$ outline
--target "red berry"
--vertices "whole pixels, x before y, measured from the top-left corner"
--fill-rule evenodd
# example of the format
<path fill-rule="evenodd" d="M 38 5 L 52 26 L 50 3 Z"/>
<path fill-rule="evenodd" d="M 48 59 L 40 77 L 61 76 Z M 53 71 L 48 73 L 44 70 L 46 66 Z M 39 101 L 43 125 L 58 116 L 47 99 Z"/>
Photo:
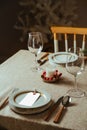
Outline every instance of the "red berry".
<path fill-rule="evenodd" d="M 46 79 L 49 80 L 49 78 Z"/>
<path fill-rule="evenodd" d="M 44 71 L 43 74 L 44 76 L 46 73 L 46 71 Z"/>
<path fill-rule="evenodd" d="M 53 77 L 50 77 L 49 80 L 53 80 Z"/>
<path fill-rule="evenodd" d="M 44 77 L 44 80 L 46 80 L 46 77 Z"/>

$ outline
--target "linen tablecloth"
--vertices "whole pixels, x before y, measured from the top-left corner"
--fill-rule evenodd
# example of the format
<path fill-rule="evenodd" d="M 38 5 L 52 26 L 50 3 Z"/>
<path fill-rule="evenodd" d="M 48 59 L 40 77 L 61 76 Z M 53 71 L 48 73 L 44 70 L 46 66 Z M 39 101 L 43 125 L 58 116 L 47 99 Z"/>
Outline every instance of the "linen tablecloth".
<path fill-rule="evenodd" d="M 44 83 L 41 77 L 41 73 L 32 72 L 30 68 L 31 67 L 34 60 L 34 55 L 29 52 L 30 51 L 24 50 L 20 50 L 14 55 L 2 64 L 0 66 L 0 92 L 4 90 L 6 89 L 4 88 L 23 88 L 28 87 L 30 90 L 33 86 L 33 88 L 38 89 L 42 89 L 48 92 L 51 96 L 53 101 L 55 101 L 60 97 L 66 93 L 72 86 L 73 88 L 74 78 L 74 77 L 66 71 L 66 68 L 61 66 L 57 66 L 57 68 L 61 73 L 62 71 L 62 76 L 57 82 L 53 83 Z M 84 98 L 72 98 L 72 103 L 73 105 L 67 108 L 67 110 L 64 114 L 60 122 L 60 123 L 55 124 L 53 121 L 53 120 L 56 113 L 55 111 L 48 122 L 44 121 L 43 119 L 46 114 L 48 110 L 45 111 L 38 114 L 30 115 L 26 115 L 18 114 L 12 111 L 9 107 L 9 105 L 5 106 L 5 108 L 1 109 L 0 112 L 0 125 L 5 127 L 9 130 L 61 130 L 86 130 L 87 128 L 87 97 L 82 97 Z M 83 90 L 87 91 L 87 71 L 84 71 L 78 78 L 78 84 Z M 46 62 L 42 67 L 45 69 L 49 62 Z M 42 53 L 39 57 L 44 54 Z"/>

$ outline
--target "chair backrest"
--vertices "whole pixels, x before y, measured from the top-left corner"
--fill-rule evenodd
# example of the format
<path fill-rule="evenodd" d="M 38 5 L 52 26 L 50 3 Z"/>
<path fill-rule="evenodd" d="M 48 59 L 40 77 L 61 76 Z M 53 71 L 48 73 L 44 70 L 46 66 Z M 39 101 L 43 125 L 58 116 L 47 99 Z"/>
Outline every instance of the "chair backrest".
<path fill-rule="evenodd" d="M 82 35 L 82 49 L 85 49 L 85 41 L 87 33 L 87 28 L 83 28 L 71 27 L 64 27 L 52 26 L 51 29 L 52 32 L 54 37 L 54 52 L 58 52 L 59 50 L 59 44 L 58 46 L 59 36 L 58 38 L 59 34 L 63 34 L 64 36 L 65 47 L 65 51 L 68 51 L 68 38 L 67 38 L 69 34 L 73 35 L 73 45 L 75 49 L 76 47 L 76 41 L 77 37 L 76 39 L 77 35 Z"/>

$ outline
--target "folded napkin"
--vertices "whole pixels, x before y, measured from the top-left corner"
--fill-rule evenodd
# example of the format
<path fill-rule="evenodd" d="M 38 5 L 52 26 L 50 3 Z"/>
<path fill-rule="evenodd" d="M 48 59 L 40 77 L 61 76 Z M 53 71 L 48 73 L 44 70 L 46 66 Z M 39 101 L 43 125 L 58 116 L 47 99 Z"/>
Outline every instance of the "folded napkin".
<path fill-rule="evenodd" d="M 11 86 L 10 88 L 6 88 L 1 91 L 0 94 L 0 110 L 4 105 L 4 103 L 5 105 L 8 100 L 9 94 L 10 94 L 12 90 Z"/>

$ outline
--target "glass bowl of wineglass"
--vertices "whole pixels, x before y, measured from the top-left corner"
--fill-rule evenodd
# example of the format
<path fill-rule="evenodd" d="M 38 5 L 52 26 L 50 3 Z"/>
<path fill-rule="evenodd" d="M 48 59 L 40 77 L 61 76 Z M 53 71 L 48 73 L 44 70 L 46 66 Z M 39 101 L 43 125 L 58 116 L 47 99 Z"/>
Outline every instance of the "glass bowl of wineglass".
<path fill-rule="evenodd" d="M 68 92 L 67 92 L 70 96 L 80 98 L 78 97 L 82 97 L 86 94 L 85 93 L 82 89 L 77 87 L 77 79 L 78 75 L 83 74 L 81 73 L 85 70 L 84 55 L 84 54 L 81 48 L 77 47 L 77 48 L 70 47 L 72 48 L 69 48 L 68 52 L 70 52 L 68 54 L 70 55 L 67 55 L 66 68 L 67 72 L 68 72 L 74 76 L 75 80 L 75 85 L 73 89 L 72 87 L 69 91 L 68 89 Z"/>
<path fill-rule="evenodd" d="M 35 55 L 35 62 L 31 69 L 32 69 L 33 72 L 36 72 L 41 70 L 41 67 L 38 65 L 37 60 L 37 56 L 40 52 L 41 54 L 41 52 L 43 48 L 43 44 L 42 33 L 40 32 L 30 32 L 28 35 L 28 50 Z"/>

